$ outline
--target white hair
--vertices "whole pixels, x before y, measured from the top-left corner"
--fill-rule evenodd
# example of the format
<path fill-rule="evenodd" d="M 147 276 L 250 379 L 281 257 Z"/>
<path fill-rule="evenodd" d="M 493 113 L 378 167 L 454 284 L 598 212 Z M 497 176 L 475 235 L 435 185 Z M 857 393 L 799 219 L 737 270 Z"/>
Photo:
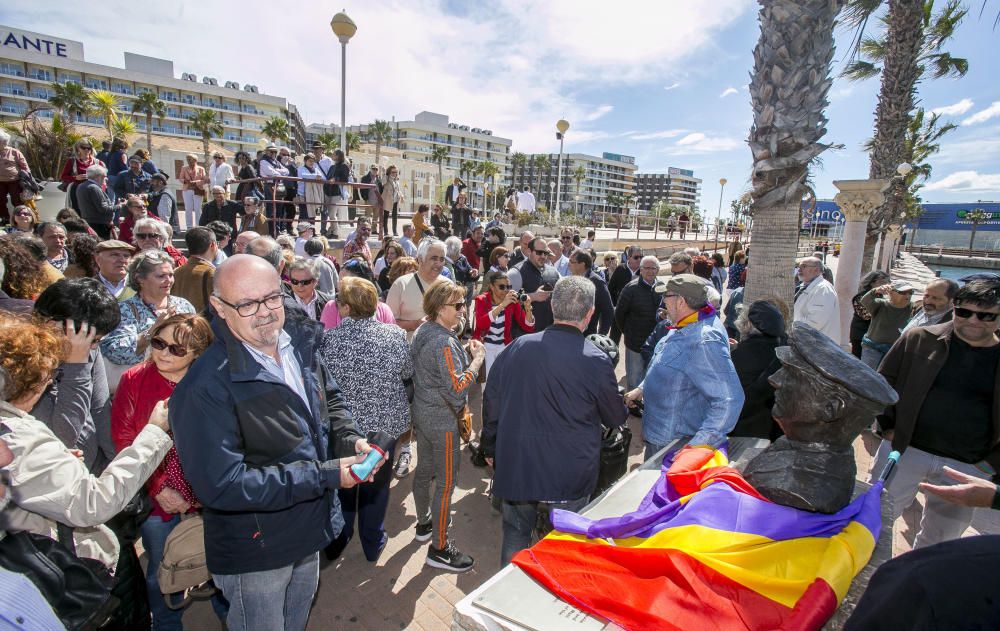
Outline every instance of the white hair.
<path fill-rule="evenodd" d="M 107 169 L 99 164 L 93 164 L 87 168 L 86 173 L 86 178 L 91 179 L 101 176 L 107 176 Z"/>
<path fill-rule="evenodd" d="M 133 228 L 133 234 L 136 234 L 146 228 L 151 229 L 159 234 L 163 240 L 164 245 L 169 242 L 170 236 L 167 227 L 169 225 L 162 221 L 149 217 L 145 217 L 136 221 Z"/>
<path fill-rule="evenodd" d="M 659 271 L 659 260 L 656 256 L 652 255 L 645 255 L 640 261 L 640 268 L 644 264 L 648 262 L 653 262 L 656 266 Z"/>
<path fill-rule="evenodd" d="M 689 248 L 685 248 L 683 252 L 693 258 L 698 256 L 702 253 L 699 248 L 691 247 L 687 247 Z"/>
<path fill-rule="evenodd" d="M 442 241 L 432 238 L 423 238 L 419 244 L 416 257 L 417 261 L 424 261 L 426 258 L 430 248 L 437 246 L 445 250 L 445 255 L 447 252 L 445 245 Z"/>
<path fill-rule="evenodd" d="M 446 250 L 446 256 L 454 261 L 458 259 L 461 253 L 462 241 L 458 236 L 449 236 L 444 242 Z"/>
<path fill-rule="evenodd" d="M 9 133 L 8 133 L 4 130 L 0 129 L 0 142 L 8 143 L 11 139 L 11 137 Z"/>

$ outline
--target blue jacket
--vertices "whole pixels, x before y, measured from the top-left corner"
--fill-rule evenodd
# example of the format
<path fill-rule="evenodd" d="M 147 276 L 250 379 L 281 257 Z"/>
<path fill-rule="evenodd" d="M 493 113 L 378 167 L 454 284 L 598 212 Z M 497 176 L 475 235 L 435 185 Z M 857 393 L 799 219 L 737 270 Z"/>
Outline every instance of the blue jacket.
<path fill-rule="evenodd" d="M 739 417 L 744 400 L 743 390 L 730 356 L 728 337 L 717 316 L 713 316 L 673 330 L 658 342 L 642 384 L 644 405 L 643 431 L 646 442 L 661 446 L 677 438 L 691 436 L 690 444 L 718 446 L 723 443 Z"/>
<path fill-rule="evenodd" d="M 507 501 L 560 501 L 588 497 L 595 489 L 599 473 L 602 426 L 619 427 L 627 421 L 627 414 L 610 359 L 573 327 L 555 324 L 543 332 L 525 335 L 516 339 L 494 360 L 484 395 L 484 414 L 481 444 L 485 454 L 495 458 L 494 493 Z"/>
<path fill-rule="evenodd" d="M 286 318 L 285 328 L 302 371 L 310 409 L 292 389 L 267 372 L 229 331 L 223 319 L 213 318 L 214 343 L 192 365 L 169 399 L 169 419 L 184 472 L 204 509 L 205 541 L 208 570 L 217 574 L 236 574 L 274 569 L 292 564 L 325 547 L 339 532 L 343 523 L 337 492 L 340 471 L 335 467 L 320 467 L 320 463 L 336 456 L 353 455 L 359 432 L 332 376 L 317 356 L 320 324 L 300 318 Z M 321 384 L 325 384 L 325 402 L 320 392 Z"/>

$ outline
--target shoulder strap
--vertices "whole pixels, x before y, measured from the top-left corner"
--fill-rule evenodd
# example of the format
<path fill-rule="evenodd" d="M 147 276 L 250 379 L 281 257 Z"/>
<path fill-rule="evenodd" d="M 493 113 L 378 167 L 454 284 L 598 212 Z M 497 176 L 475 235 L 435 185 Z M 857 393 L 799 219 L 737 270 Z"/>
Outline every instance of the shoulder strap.
<path fill-rule="evenodd" d="M 452 414 L 455 417 L 456 421 L 460 422 L 464 419 L 463 410 L 456 411 L 448 402 L 444 395 L 439 395 L 443 402 L 447 408 Z"/>
<path fill-rule="evenodd" d="M 422 295 L 425 293 L 425 289 L 421 281 L 417 272 L 414 272 L 414 279 Z"/>

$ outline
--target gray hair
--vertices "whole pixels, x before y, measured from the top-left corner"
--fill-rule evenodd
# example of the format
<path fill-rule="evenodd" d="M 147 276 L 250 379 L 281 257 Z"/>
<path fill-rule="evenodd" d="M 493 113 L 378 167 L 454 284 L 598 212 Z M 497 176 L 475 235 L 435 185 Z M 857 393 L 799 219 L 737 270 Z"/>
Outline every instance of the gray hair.
<path fill-rule="evenodd" d="M 693 258 L 700 255 L 701 253 L 700 249 L 693 247 L 688 247 L 683 250 L 683 253 Z"/>
<path fill-rule="evenodd" d="M 93 164 L 87 168 L 86 173 L 86 178 L 91 179 L 101 176 L 107 176 L 107 169 L 99 164 Z"/>
<path fill-rule="evenodd" d="M 217 186 L 212 186 L 211 191 L 214 195 L 215 192 L 220 192 L 225 193 L 225 189 L 223 186 L 215 185 Z"/>
<path fill-rule="evenodd" d="M 277 236 L 275 240 L 280 245 L 291 250 L 294 250 L 295 244 L 295 238 L 290 235 L 286 233 L 282 233 Z"/>
<path fill-rule="evenodd" d="M 417 250 L 416 260 L 419 262 L 426 259 L 428 252 L 431 247 L 438 246 L 445 248 L 445 252 L 447 255 L 447 251 L 443 242 L 433 238 L 426 237 L 421 240 Z"/>
<path fill-rule="evenodd" d="M 254 206 L 254 207 L 258 206 L 258 199 L 254 196 L 246 196 L 243 201 L 244 205 Z"/>
<path fill-rule="evenodd" d="M 277 270 L 283 261 L 281 245 L 270 237 L 262 236 L 255 239 L 248 244 L 246 248 L 246 253 L 262 258 L 272 265 Z"/>
<path fill-rule="evenodd" d="M 644 264 L 651 261 L 656 264 L 656 265 L 659 270 L 659 260 L 656 256 L 652 255 L 645 255 L 640 261 L 640 268 Z"/>
<path fill-rule="evenodd" d="M 11 139 L 11 135 L 4 130 L 0 129 L 0 142 L 9 142 Z"/>
<path fill-rule="evenodd" d="M 289 276 L 293 271 L 300 270 L 306 271 L 312 279 L 319 279 L 319 274 L 317 268 L 316 262 L 310 259 L 300 257 L 296 257 L 290 264 L 287 269 Z"/>
<path fill-rule="evenodd" d="M 458 236 L 449 236 L 444 242 L 446 250 L 446 256 L 454 261 L 458 259 L 461 253 L 462 241 Z"/>
<path fill-rule="evenodd" d="M 586 316 L 588 311 L 594 307 L 595 301 L 595 287 L 593 281 L 581 276 L 567 276 L 557 282 L 550 300 L 554 319 L 558 321 L 573 322 L 581 322 Z"/>
<path fill-rule="evenodd" d="M 171 257 L 165 252 L 161 250 L 146 250 L 133 257 L 128 266 L 128 286 L 136 292 L 140 292 L 140 281 L 144 280 L 154 269 L 166 263 L 170 264 L 173 269 L 174 263 Z"/>
<path fill-rule="evenodd" d="M 674 253 L 668 260 L 668 264 L 672 265 L 679 264 L 683 264 L 687 266 L 691 266 L 693 262 L 691 257 L 686 251 Z"/>
<path fill-rule="evenodd" d="M 164 246 L 169 241 L 170 237 L 170 233 L 168 230 L 168 224 L 160 220 L 149 217 L 145 217 L 136 221 L 133 228 L 133 235 L 137 234 L 143 229 L 148 228 L 158 233 L 163 241 Z"/>

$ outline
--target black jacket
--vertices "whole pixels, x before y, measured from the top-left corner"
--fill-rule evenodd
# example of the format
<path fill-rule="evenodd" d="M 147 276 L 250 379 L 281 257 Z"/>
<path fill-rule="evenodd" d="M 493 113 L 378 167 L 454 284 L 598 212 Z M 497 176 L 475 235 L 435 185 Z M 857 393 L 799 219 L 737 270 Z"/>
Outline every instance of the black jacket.
<path fill-rule="evenodd" d="M 337 182 L 348 182 L 350 179 L 350 168 L 346 161 L 340 163 L 334 162 L 328 174 L 328 179 L 332 179 Z M 324 185 L 324 194 L 328 196 L 335 196 L 339 195 L 346 198 L 347 186 L 345 185 L 329 184 L 331 185 Z"/>
<path fill-rule="evenodd" d="M 282 288 L 284 295 L 283 301 L 287 318 L 291 311 L 308 317 L 299 302 L 297 301 L 291 288 L 288 284 L 283 283 Z M 317 298 L 315 304 L 315 320 L 318 321 L 326 304 L 334 298 L 333 294 L 318 290 L 314 290 Z"/>
<path fill-rule="evenodd" d="M 370 171 L 361 177 L 361 183 L 368 184 L 378 184 L 377 177 L 373 177 Z M 369 200 L 369 194 L 372 190 L 368 188 L 361 188 L 359 193 L 361 198 L 366 202 L 370 201 Z"/>
<path fill-rule="evenodd" d="M 456 199 L 457 199 L 457 194 L 453 199 L 453 194 L 456 187 L 454 183 L 449 185 L 446 189 L 445 198 L 446 203 L 450 206 L 453 206 Z M 464 185 L 458 185 L 458 193 L 461 194 L 467 187 Z"/>
<path fill-rule="evenodd" d="M 613 301 L 617 304 L 621 291 L 636 277 L 628 267 L 624 264 L 619 264 L 608 281 L 608 288 Z"/>
<path fill-rule="evenodd" d="M 79 206 L 80 216 L 89 224 L 111 225 L 116 220 L 117 212 L 115 206 L 98 184 L 91 180 L 85 180 L 76 187 L 76 195 Z"/>
<path fill-rule="evenodd" d="M 469 224 L 469 220 L 471 216 L 471 208 L 467 206 L 460 208 L 456 205 L 451 207 L 451 218 L 453 230 L 457 230 L 461 227 L 467 228 Z M 455 234 L 464 240 L 465 234 Z"/>
<path fill-rule="evenodd" d="M 202 213 L 199 225 L 204 226 L 213 221 L 220 220 L 225 222 L 231 226 L 235 235 L 237 229 L 237 218 L 243 214 L 243 206 L 235 201 L 226 199 L 220 209 L 213 199 L 202 206 Z"/>
<path fill-rule="evenodd" d="M 622 289 L 615 308 L 615 322 L 623 334 L 626 348 L 635 352 L 640 352 L 644 344 L 656 325 L 656 315 L 663 295 L 655 292 L 654 288 L 644 282 L 641 278 L 637 277 Z M 661 284 L 657 280 L 654 284 Z"/>
<path fill-rule="evenodd" d="M 604 336 L 608 334 L 614 321 L 614 314 L 615 310 L 607 284 L 603 278 L 598 272 L 591 270 L 588 276 L 595 286 L 595 311 L 585 332 L 586 336 L 597 332 Z"/>
<path fill-rule="evenodd" d="M 544 270 L 539 270 L 529 261 L 523 261 L 515 267 L 521 278 L 521 288 L 529 294 L 539 289 L 542 285 L 547 283 L 553 287 L 558 279 L 558 273 L 552 265 L 546 263 Z M 553 321 L 551 299 L 532 303 L 532 308 L 535 319 L 535 331 L 540 332 L 552 325 Z"/>
<path fill-rule="evenodd" d="M 752 437 L 774 440 L 784 434 L 773 418 L 771 412 L 775 400 L 774 388 L 768 383 L 768 378 L 782 366 L 775 353 L 776 348 L 788 343 L 785 331 L 785 322 L 779 310 L 769 303 L 759 301 L 752 304 L 748 313 L 749 322 L 758 330 L 746 336 L 731 353 L 732 360 L 744 391 L 745 399 L 740 416 L 729 436 Z"/>
<path fill-rule="evenodd" d="M 627 415 L 611 362 L 606 354 L 584 338 L 578 329 L 564 325 L 554 325 L 545 331 L 521 336 L 514 341 L 494 360 L 484 394 L 484 412 L 481 444 L 485 455 L 496 458 L 493 491 L 500 498 L 511 501 L 571 500 L 590 496 L 596 486 L 599 471 L 602 427 L 619 427 L 626 421 Z"/>

